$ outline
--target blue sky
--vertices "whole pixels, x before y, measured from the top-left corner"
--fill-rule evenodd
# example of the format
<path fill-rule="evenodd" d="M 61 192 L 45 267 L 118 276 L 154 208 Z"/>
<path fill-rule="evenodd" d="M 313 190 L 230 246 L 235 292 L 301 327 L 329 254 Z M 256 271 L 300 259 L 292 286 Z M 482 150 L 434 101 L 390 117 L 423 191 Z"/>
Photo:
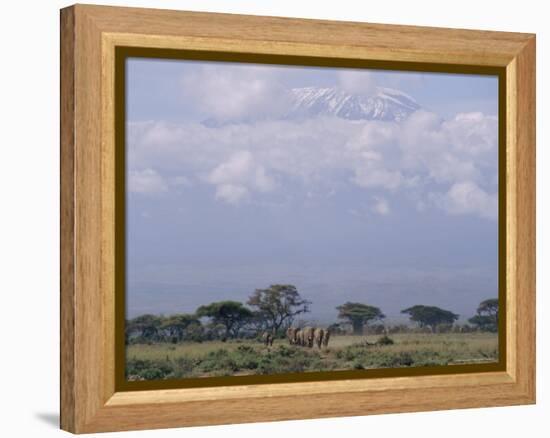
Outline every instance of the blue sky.
<path fill-rule="evenodd" d="M 469 318 L 481 300 L 497 296 L 498 271 L 497 234 L 498 81 L 497 77 L 376 71 L 130 59 L 127 65 L 127 188 L 127 316 L 145 313 L 193 312 L 200 304 L 222 299 L 245 300 L 256 289 L 275 283 L 291 283 L 314 304 L 306 319 L 324 323 L 336 321 L 336 306 L 346 301 L 360 301 L 379 306 L 391 318 L 399 318 L 399 310 L 414 304 L 439 305 Z M 288 116 L 290 89 L 302 87 L 333 87 L 353 95 L 375 96 L 388 87 L 408 94 L 422 107 L 401 121 L 359 121 L 321 115 L 298 118 Z"/>

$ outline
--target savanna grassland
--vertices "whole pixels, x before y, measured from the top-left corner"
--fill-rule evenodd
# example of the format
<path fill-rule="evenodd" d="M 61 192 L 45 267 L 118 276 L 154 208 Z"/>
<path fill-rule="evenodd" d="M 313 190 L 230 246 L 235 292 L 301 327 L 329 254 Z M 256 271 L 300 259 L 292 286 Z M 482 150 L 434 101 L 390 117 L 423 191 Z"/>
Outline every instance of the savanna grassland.
<path fill-rule="evenodd" d="M 471 332 L 467 333 L 397 333 L 386 336 L 336 335 L 331 337 L 328 347 L 310 348 L 290 344 L 286 338 L 275 339 L 272 346 L 266 346 L 258 339 L 242 339 L 214 340 L 198 342 L 188 341 L 177 343 L 139 343 L 127 345 L 126 356 L 126 372 L 128 380 L 149 380 L 196 377 L 292 373 L 297 372 L 430 366 L 475 363 L 489 363 L 498 361 L 498 334 L 489 332 Z"/>

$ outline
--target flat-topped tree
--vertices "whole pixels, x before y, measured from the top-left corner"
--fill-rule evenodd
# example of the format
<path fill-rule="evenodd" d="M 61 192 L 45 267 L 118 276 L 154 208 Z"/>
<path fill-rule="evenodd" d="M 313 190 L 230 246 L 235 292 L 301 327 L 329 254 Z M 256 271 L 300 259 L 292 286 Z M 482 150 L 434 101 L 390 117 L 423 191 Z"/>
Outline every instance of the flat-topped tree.
<path fill-rule="evenodd" d="M 225 337 L 236 337 L 239 331 L 250 319 L 253 315 L 252 311 L 244 306 L 241 302 L 231 301 L 222 301 L 218 302 L 214 302 L 207 305 L 201 306 L 197 309 L 196 314 L 199 317 L 207 317 L 211 318 L 213 324 L 217 324 L 222 325 L 225 329 Z"/>
<path fill-rule="evenodd" d="M 141 336 L 144 340 L 151 341 L 156 341 L 159 335 L 159 329 L 161 326 L 164 318 L 161 316 L 150 314 L 145 314 L 126 321 L 126 325 L 125 330 L 127 338 L 134 334 Z"/>
<path fill-rule="evenodd" d="M 453 324 L 460 316 L 452 312 L 435 306 L 416 305 L 409 308 L 402 310 L 401 313 L 409 315 L 411 321 L 418 323 L 421 328 L 428 327 L 433 333 L 436 327 L 441 324 Z"/>
<path fill-rule="evenodd" d="M 265 320 L 266 327 L 276 333 L 283 327 L 290 326 L 297 315 L 308 312 L 310 301 L 301 297 L 294 285 L 276 284 L 264 289 L 256 289 L 254 293 L 249 297 L 247 304 L 257 309 L 258 315 Z"/>
<path fill-rule="evenodd" d="M 352 325 L 354 335 L 362 335 L 364 326 L 368 325 L 372 321 L 376 321 L 384 319 L 386 317 L 378 307 L 373 306 L 362 303 L 351 302 L 347 302 L 341 306 L 335 307 L 338 311 L 338 318 L 347 320 Z"/>
<path fill-rule="evenodd" d="M 477 309 L 477 314 L 468 320 L 472 324 L 476 326 L 481 330 L 484 330 L 494 332 L 498 331 L 499 307 L 499 303 L 498 299 L 495 298 L 482 301 L 479 305 Z"/>
<path fill-rule="evenodd" d="M 162 321 L 160 328 L 167 331 L 171 339 L 179 342 L 183 339 L 186 331 L 191 325 L 200 326 L 200 322 L 197 316 L 193 314 L 175 314 L 168 317 Z"/>
<path fill-rule="evenodd" d="M 482 301 L 479 305 L 477 309 L 477 313 L 491 317 L 495 323 L 498 321 L 499 305 L 499 301 L 497 298 L 493 298 Z"/>

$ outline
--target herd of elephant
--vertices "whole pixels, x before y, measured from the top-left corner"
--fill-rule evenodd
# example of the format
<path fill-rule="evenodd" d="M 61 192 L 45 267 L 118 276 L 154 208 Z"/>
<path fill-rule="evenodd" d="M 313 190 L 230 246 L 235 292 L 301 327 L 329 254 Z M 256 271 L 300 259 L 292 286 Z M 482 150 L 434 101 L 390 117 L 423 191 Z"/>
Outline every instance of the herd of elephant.
<path fill-rule="evenodd" d="M 328 347 L 330 336 L 330 332 L 326 329 L 307 326 L 302 328 L 289 327 L 286 332 L 286 335 L 290 345 L 294 345 L 312 348 L 315 344 L 319 348 Z M 270 333 L 266 332 L 263 336 L 263 341 L 266 346 L 270 346 L 273 344 L 274 336 Z"/>

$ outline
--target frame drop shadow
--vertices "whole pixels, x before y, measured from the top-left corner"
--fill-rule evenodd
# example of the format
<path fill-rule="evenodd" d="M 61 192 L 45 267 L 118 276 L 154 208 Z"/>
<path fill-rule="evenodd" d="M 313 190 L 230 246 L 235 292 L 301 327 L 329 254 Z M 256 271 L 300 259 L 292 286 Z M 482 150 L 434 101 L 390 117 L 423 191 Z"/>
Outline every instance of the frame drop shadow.
<path fill-rule="evenodd" d="M 57 429 L 60 425 L 60 418 L 59 413 L 55 412 L 37 412 L 39 413 L 35 413 L 35 417 L 44 423 Z"/>

